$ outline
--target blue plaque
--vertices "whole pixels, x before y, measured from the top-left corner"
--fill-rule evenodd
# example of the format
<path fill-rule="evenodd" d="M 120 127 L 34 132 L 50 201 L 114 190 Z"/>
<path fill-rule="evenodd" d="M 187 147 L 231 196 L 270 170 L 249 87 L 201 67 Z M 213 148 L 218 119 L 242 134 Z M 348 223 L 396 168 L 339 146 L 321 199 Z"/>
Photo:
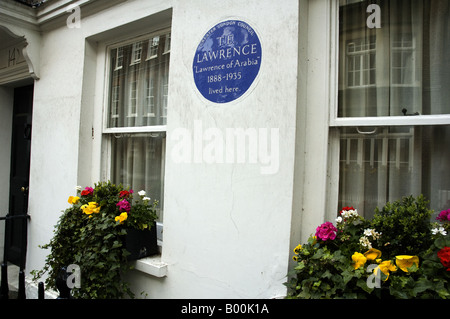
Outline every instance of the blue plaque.
<path fill-rule="evenodd" d="M 193 63 L 193 70 L 194 80 L 197 88 L 204 98 L 215 103 L 227 103 L 236 100 L 248 91 L 258 74 L 260 69 L 261 64 L 262 50 L 260 41 L 254 29 L 244 22 L 237 20 L 228 20 L 219 23 L 209 30 L 202 39 L 196 51 Z"/>

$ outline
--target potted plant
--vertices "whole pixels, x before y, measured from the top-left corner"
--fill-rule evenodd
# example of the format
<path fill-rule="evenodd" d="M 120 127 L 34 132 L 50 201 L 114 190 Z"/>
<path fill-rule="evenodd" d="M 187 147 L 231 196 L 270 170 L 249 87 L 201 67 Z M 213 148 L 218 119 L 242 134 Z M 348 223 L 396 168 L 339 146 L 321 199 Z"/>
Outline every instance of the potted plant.
<path fill-rule="evenodd" d="M 366 220 L 352 207 L 345 207 L 340 211 L 335 224 L 327 222 L 317 227 L 315 234 L 310 236 L 307 243 L 295 247 L 293 259 L 297 262 L 289 274 L 287 299 L 364 298 L 421 298 L 450 299 L 450 210 L 441 212 L 437 218 L 439 222 L 431 222 L 432 211 L 427 208 L 428 203 L 422 195 L 414 199 L 411 195 L 393 203 L 388 203 L 381 210 L 377 209 L 372 220 Z"/>
<path fill-rule="evenodd" d="M 122 280 L 122 275 L 131 268 L 130 259 L 135 259 L 157 252 L 155 227 L 157 201 L 151 202 L 150 198 L 146 197 L 145 191 L 138 192 L 138 196 L 130 189 L 126 189 L 122 186 L 106 182 L 82 189 L 78 187 L 76 196 L 70 196 L 68 200 L 70 207 L 65 210 L 54 229 L 54 235 L 50 242 L 41 248 L 50 249 L 50 253 L 42 270 L 32 272 L 35 280 L 42 277 L 47 271 L 46 288 L 56 288 L 55 284 L 61 269 L 65 268 L 71 265 L 76 265 L 80 268 L 81 284 L 72 288 L 72 295 L 76 298 L 121 298 L 127 296 L 134 297 L 127 283 Z M 141 242 L 142 238 L 146 238 L 147 242 Z M 145 251 L 140 253 L 143 246 Z"/>

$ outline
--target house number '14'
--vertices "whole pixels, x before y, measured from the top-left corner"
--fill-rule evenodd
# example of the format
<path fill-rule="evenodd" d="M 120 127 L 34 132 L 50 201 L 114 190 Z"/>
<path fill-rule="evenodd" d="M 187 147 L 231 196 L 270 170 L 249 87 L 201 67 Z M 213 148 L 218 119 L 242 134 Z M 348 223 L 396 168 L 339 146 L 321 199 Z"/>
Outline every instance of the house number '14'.
<path fill-rule="evenodd" d="M 20 55 L 20 50 L 17 48 L 10 48 L 8 54 L 8 67 L 9 67 L 13 66 L 17 64 L 17 60 L 19 59 Z"/>

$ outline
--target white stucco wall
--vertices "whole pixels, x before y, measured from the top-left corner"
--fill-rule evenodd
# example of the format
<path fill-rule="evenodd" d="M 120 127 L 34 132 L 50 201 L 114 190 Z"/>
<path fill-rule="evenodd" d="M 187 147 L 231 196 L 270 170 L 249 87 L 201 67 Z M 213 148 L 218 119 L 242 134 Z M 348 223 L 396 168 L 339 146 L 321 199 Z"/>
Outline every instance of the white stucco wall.
<path fill-rule="evenodd" d="M 194 121 L 200 120 L 204 128 L 217 127 L 223 130 L 227 128 L 279 128 L 279 171 L 272 175 L 262 175 L 257 164 L 177 164 L 168 156 L 166 167 L 166 186 L 163 260 L 170 264 L 167 282 L 177 286 L 173 293 L 175 297 L 269 298 L 285 294 L 282 283 L 285 279 L 289 257 L 290 220 L 292 204 L 296 106 L 298 2 L 294 1 L 275 2 L 271 1 L 210 1 L 206 7 L 204 1 L 178 1 L 174 3 L 169 101 L 167 149 L 169 153 L 176 142 L 171 139 L 170 132 L 180 127 L 194 131 Z M 231 17 L 238 18 L 250 24 L 257 32 L 261 41 L 263 59 L 257 85 L 247 97 L 230 105 L 213 105 L 205 103 L 199 96 L 193 84 L 191 67 L 195 50 L 202 37 L 215 24 Z"/>
<path fill-rule="evenodd" d="M 82 77 L 84 53 L 84 42 L 78 33 L 65 28 L 44 32 L 41 41 L 40 80 L 35 82 L 33 113 L 33 132 L 30 170 L 29 213 L 32 219 L 29 225 L 28 242 L 27 270 L 38 269 L 42 264 L 42 259 L 49 252 L 36 247 L 49 241 L 53 233 L 53 227 L 56 223 L 62 211 L 67 205 L 68 194 L 74 194 L 74 188 L 77 184 L 77 172 L 80 118 L 80 111 L 82 88 Z"/>

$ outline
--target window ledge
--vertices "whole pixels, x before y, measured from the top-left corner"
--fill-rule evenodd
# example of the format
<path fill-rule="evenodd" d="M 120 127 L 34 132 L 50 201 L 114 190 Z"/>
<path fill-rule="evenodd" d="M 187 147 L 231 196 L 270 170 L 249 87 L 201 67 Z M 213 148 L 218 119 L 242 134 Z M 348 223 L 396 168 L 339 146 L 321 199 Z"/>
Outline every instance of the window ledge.
<path fill-rule="evenodd" d="M 161 255 L 154 255 L 156 256 L 152 256 L 140 259 L 132 262 L 134 269 L 153 276 L 161 278 L 161 277 L 165 277 L 167 274 L 167 264 L 161 261 Z"/>
<path fill-rule="evenodd" d="M 386 126 L 401 125 L 405 126 L 426 125 L 450 125 L 450 114 L 444 114 L 442 115 L 430 115 L 408 116 L 391 116 L 369 117 L 355 117 L 335 118 L 330 120 L 330 126 L 359 126 L 361 127 L 366 126 Z"/>

